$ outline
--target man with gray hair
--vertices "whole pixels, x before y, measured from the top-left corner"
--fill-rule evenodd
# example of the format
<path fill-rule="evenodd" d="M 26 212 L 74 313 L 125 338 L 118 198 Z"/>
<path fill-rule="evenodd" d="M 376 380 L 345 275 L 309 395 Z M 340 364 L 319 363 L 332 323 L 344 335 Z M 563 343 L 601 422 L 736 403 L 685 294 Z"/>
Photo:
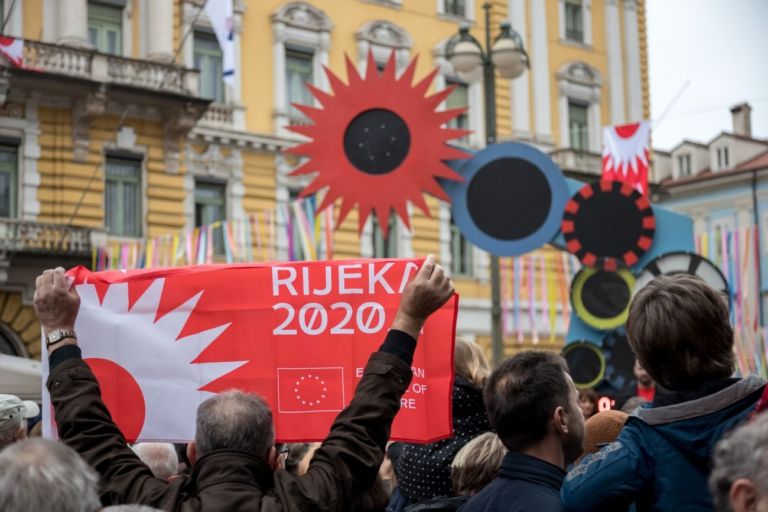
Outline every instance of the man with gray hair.
<path fill-rule="evenodd" d="M 37 438 L 18 442 L 0 452 L 0 509 L 4 512 L 94 512 L 101 508 L 98 493 L 98 476 L 72 448 L 54 441 Z"/>
<path fill-rule="evenodd" d="M 27 438 L 27 419 L 36 417 L 39 413 L 39 407 L 33 401 L 23 401 L 15 395 L 4 394 L 0 394 L 0 450 L 13 443 Z"/>
<path fill-rule="evenodd" d="M 145 442 L 133 445 L 132 449 L 138 456 L 149 468 L 155 477 L 165 480 L 168 480 L 177 474 L 179 464 L 178 457 L 173 444 L 169 443 L 151 442 Z"/>
<path fill-rule="evenodd" d="M 263 399 L 244 393 L 226 393 L 206 400 L 198 409 L 195 440 L 189 443 L 187 453 L 192 466 L 190 475 L 180 476 L 169 482 L 156 478 L 128 447 L 124 437 L 113 421 L 101 397 L 98 382 L 81 355 L 74 328 L 79 306 L 77 291 L 69 285 L 63 269 L 48 270 L 37 278 L 34 306 L 46 338 L 51 371 L 47 382 L 61 439 L 74 448 L 97 470 L 102 480 L 101 500 L 104 504 L 137 503 L 175 511 L 221 510 L 238 511 L 322 510 L 327 512 L 351 510 L 356 500 L 375 480 L 401 399 L 413 377 L 411 367 L 418 337 L 427 318 L 455 295 L 453 284 L 430 255 L 404 290 L 390 329 L 379 349 L 371 355 L 350 403 L 336 418 L 326 439 L 316 452 L 305 474 L 296 477 L 279 468 L 271 409 Z"/>
<path fill-rule="evenodd" d="M 718 512 L 768 512 L 768 413 L 761 413 L 752 422 L 742 426 L 717 444 L 713 458 L 713 467 L 709 480 L 709 486 Z"/>

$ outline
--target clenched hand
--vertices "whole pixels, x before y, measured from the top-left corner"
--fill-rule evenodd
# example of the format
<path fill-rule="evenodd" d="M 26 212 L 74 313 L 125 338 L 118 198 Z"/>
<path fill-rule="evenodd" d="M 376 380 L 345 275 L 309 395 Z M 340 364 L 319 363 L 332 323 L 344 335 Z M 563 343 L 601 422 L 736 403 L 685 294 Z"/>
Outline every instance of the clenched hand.
<path fill-rule="evenodd" d="M 36 290 L 34 296 L 34 308 L 45 335 L 54 330 L 73 330 L 80 303 L 80 299 L 74 287 L 70 288 L 63 268 L 59 267 L 53 270 L 46 270 L 36 278 Z"/>
<path fill-rule="evenodd" d="M 434 258 L 430 254 L 412 281 L 408 284 L 403 293 L 401 300 L 392 328 L 400 330 L 407 333 L 417 339 L 422 327 L 427 318 L 445 304 L 448 299 L 454 294 L 454 287 L 452 281 L 447 277 L 443 268 L 435 263 Z"/>

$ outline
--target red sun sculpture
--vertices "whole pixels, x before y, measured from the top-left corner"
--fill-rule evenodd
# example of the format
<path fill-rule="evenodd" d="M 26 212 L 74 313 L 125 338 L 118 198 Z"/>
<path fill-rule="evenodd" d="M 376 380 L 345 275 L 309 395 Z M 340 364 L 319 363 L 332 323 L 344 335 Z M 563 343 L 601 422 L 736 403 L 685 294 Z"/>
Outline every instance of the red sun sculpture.
<path fill-rule="evenodd" d="M 373 211 L 381 221 L 380 226 L 384 237 L 388 235 L 388 220 L 392 209 L 410 229 L 407 202 L 412 201 L 426 216 L 432 216 L 421 193 L 425 192 L 449 202 L 449 197 L 437 182 L 437 178 L 460 181 L 462 177 L 446 164 L 447 160 L 468 158 L 468 153 L 447 144 L 449 140 L 469 134 L 468 130 L 448 128 L 444 125 L 466 110 L 461 108 L 436 111 L 437 107 L 451 94 L 453 87 L 425 96 L 437 72 L 437 68 L 413 86 L 417 58 L 410 63 L 400 77 L 396 77 L 394 53 L 380 73 L 373 57 L 369 52 L 366 75 L 361 77 L 347 55 L 346 60 L 348 80 L 347 84 L 326 68 L 333 95 L 306 84 L 322 108 L 293 104 L 314 123 L 288 128 L 312 140 L 289 149 L 289 153 L 307 157 L 307 161 L 294 170 L 291 175 L 317 174 L 313 180 L 301 193 L 302 198 L 327 188 L 317 211 L 325 209 L 341 199 L 337 228 L 356 205 L 359 209 L 359 232 Z"/>

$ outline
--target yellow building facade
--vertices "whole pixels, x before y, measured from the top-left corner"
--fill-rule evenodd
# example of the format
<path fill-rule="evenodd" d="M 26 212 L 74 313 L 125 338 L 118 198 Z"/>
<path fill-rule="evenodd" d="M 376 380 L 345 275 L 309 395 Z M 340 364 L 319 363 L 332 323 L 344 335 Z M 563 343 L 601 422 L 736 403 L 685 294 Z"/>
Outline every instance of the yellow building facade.
<path fill-rule="evenodd" d="M 399 71 L 418 55 L 417 80 L 438 67 L 433 89 L 458 85 L 445 106 L 469 108 L 454 124 L 475 132 L 459 143 L 476 150 L 485 146 L 482 83 L 470 77 L 458 77 L 444 55 L 445 43 L 467 22 L 474 36 L 483 40 L 484 14 L 482 0 L 234 0 L 233 34 L 236 69 L 234 86 L 222 82 L 222 53 L 200 0 L 7 0 L 0 2 L 6 35 L 23 41 L 23 67 L 0 55 L 0 172 L 0 225 L 5 241 L 0 244 L 0 351 L 34 357 L 39 355 L 39 329 L 30 308 L 34 277 L 41 269 L 55 265 L 93 264 L 96 251 L 113 246 L 145 248 L 159 238 L 193 232 L 195 227 L 248 219 L 248 257 L 254 260 L 309 257 L 297 226 L 294 198 L 308 181 L 287 176 L 299 162 L 284 151 L 301 140 L 286 127 L 307 122 L 290 103 L 311 103 L 304 80 L 328 91 L 325 65 L 345 80 L 345 54 L 363 70 L 369 51 L 381 66 L 392 53 Z M 517 80 L 496 79 L 498 139 L 528 142 L 545 151 L 570 175 L 586 178 L 600 174 L 601 126 L 637 121 L 650 116 L 644 0 L 494 0 L 490 2 L 494 37 L 501 21 L 509 20 L 522 37 L 531 60 L 530 70 Z M 394 220 L 392 235 L 384 241 L 374 220 L 358 235 L 356 212 L 332 233 L 333 257 L 410 257 L 434 253 L 451 270 L 463 300 L 458 331 L 487 346 L 490 335 L 490 295 L 488 255 L 464 241 L 451 221 L 450 206 L 429 197 L 430 218 L 413 209 L 411 230 Z M 540 325 L 540 346 L 558 350 L 565 334 L 564 310 L 550 303 L 558 318 Z M 531 316 L 525 290 L 513 306 L 513 285 L 504 288 L 507 323 Z M 518 325 L 507 337 L 507 352 L 532 345 L 531 326 Z M 329 254 L 326 240 L 318 235 L 318 255 Z M 551 251 L 542 251 L 547 265 L 556 260 Z M 509 261 L 501 261 L 510 279 L 514 274 Z M 215 261 L 223 261 L 221 246 L 215 247 Z M 135 253 L 122 261 L 137 265 Z"/>

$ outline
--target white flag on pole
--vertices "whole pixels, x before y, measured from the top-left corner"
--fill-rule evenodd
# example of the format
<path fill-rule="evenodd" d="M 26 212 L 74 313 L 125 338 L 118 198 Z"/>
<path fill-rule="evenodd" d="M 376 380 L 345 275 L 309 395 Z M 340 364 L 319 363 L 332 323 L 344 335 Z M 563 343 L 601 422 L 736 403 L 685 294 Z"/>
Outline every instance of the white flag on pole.
<path fill-rule="evenodd" d="M 222 51 L 223 57 L 223 78 L 225 83 L 233 87 L 235 86 L 235 55 L 233 25 L 233 0 L 207 0 L 205 7 L 205 11 L 209 19 Z"/>

